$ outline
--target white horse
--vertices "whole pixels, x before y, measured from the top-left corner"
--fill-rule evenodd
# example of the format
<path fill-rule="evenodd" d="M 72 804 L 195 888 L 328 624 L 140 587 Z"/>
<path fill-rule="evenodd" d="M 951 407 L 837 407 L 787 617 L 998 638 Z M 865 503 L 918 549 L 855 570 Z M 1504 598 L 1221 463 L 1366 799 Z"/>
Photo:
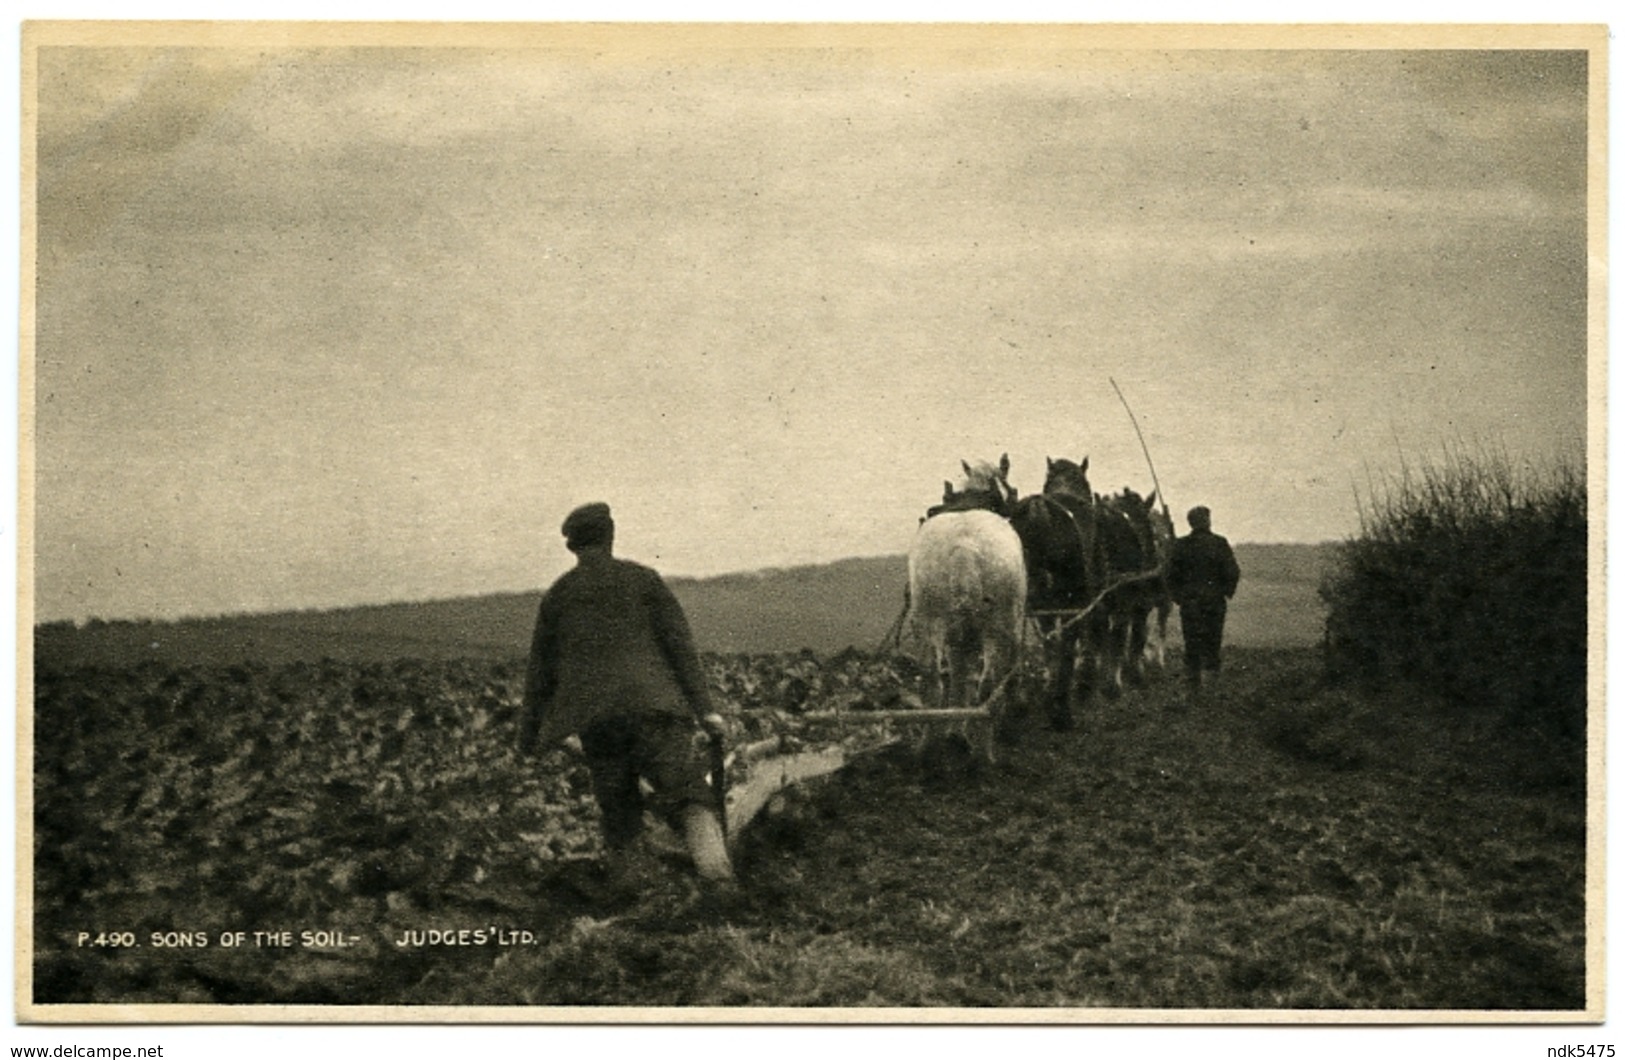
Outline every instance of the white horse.
<path fill-rule="evenodd" d="M 913 633 L 929 647 L 928 673 L 935 706 L 972 708 L 993 692 L 1018 663 L 1025 616 L 1027 585 L 1021 540 L 1006 519 L 991 511 L 943 512 L 926 520 L 919 529 L 909 555 L 909 615 Z M 972 681 L 971 670 L 977 660 L 982 665 Z M 942 686 L 944 670 L 947 675 L 946 694 Z"/>

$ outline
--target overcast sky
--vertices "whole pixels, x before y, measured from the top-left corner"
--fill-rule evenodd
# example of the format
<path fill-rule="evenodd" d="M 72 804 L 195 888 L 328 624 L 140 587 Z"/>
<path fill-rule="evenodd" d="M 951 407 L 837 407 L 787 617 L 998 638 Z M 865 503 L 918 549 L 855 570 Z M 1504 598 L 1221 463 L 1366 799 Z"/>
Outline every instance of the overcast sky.
<path fill-rule="evenodd" d="M 620 552 L 674 574 L 706 574 L 900 551 L 960 460 L 1010 458 L 1022 493 L 1040 488 L 1045 456 L 1089 457 L 1097 489 L 1150 488 L 1150 475 L 1110 378 L 1133 402 L 1170 502 L 1212 506 L 1217 530 L 1240 542 L 1337 540 L 1357 529 L 1356 491 L 1373 475 L 1455 445 L 1503 449 L 1516 461 L 1581 463 L 1586 435 L 1586 60 L 1583 52 L 1092 50 L 1048 38 L 980 47 L 664 47 L 645 30 L 640 47 L 420 48 L 42 48 L 38 64 L 36 618 L 168 617 L 535 589 L 568 567 L 557 526 L 572 505 L 603 498 L 616 509 Z"/>

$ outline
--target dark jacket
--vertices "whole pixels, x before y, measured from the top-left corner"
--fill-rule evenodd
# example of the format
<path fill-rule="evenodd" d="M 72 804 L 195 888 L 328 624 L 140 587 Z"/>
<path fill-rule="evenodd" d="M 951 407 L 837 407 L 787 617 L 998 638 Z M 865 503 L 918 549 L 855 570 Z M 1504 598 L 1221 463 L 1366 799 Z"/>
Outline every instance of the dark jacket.
<path fill-rule="evenodd" d="M 1177 540 L 1172 547 L 1167 576 L 1167 583 L 1171 597 L 1180 605 L 1218 602 L 1232 597 L 1239 582 L 1240 571 L 1228 540 L 1208 530 L 1193 530 L 1190 534 Z"/>
<path fill-rule="evenodd" d="M 686 618 L 677 600 L 655 571 L 633 562 L 614 558 L 606 548 L 589 548 L 579 553 L 577 566 L 559 578 L 544 596 L 539 607 L 526 678 L 520 744 L 522 750 L 544 749 L 602 719 L 614 716 L 660 713 L 701 718 L 710 711 L 706 682 Z"/>

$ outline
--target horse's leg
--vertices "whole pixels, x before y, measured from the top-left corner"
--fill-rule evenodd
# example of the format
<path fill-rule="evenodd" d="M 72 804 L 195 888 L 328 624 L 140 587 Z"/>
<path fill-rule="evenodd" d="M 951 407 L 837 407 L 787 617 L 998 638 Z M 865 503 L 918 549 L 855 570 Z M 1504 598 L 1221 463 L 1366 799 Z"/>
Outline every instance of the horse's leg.
<path fill-rule="evenodd" d="M 966 681 L 965 677 L 966 663 L 963 649 L 958 644 L 950 646 L 947 690 L 943 707 L 958 708 L 963 706 L 966 692 Z"/>
<path fill-rule="evenodd" d="M 948 651 L 945 638 L 938 630 L 932 630 L 929 653 L 930 657 L 927 678 L 927 695 L 929 704 L 933 707 L 945 706 L 944 699 L 943 667 L 948 661 Z"/>
<path fill-rule="evenodd" d="M 1100 687 L 1103 670 L 1102 648 L 1105 643 L 1106 632 L 1101 625 L 1090 619 L 1076 627 L 1069 654 L 1075 661 L 1077 677 L 1070 683 L 1071 709 L 1078 711 L 1087 710 Z"/>
<path fill-rule="evenodd" d="M 996 675 L 1002 646 L 995 631 L 985 629 L 979 634 L 975 656 L 978 664 L 975 670 L 975 680 L 970 690 L 969 707 L 981 707 L 998 686 Z"/>
<path fill-rule="evenodd" d="M 1132 610 L 1126 606 L 1114 616 L 1113 661 L 1114 688 L 1115 694 L 1121 696 L 1130 684 L 1132 679 L 1132 662 L 1129 649 L 1133 636 L 1133 625 Z"/>
<path fill-rule="evenodd" d="M 1129 673 L 1129 683 L 1136 688 L 1145 688 L 1148 684 L 1145 659 L 1148 637 L 1149 608 L 1141 602 L 1136 602 L 1131 612 L 1128 641 L 1125 651 L 1125 657 Z"/>
<path fill-rule="evenodd" d="M 1153 663 L 1159 671 L 1165 670 L 1167 666 L 1168 634 L 1168 625 L 1172 609 L 1171 601 L 1165 596 L 1158 599 L 1156 604 L 1155 637 L 1152 649 Z"/>
<path fill-rule="evenodd" d="M 981 642 L 981 689 L 977 696 L 977 706 L 985 707 L 989 717 L 977 724 L 981 731 L 981 757 L 987 762 L 993 762 L 993 733 L 998 732 L 999 720 L 1004 709 L 1001 705 L 1010 690 L 999 682 L 999 663 L 1004 654 L 1003 640 L 996 636 L 987 636 Z"/>
<path fill-rule="evenodd" d="M 1077 633 L 1076 625 L 1053 630 L 1046 636 L 1046 653 L 1050 673 L 1048 714 L 1051 728 L 1057 731 L 1070 730 L 1074 724 L 1072 701 Z"/>
<path fill-rule="evenodd" d="M 1007 744 L 1016 744 L 1019 739 L 1019 727 L 1027 716 L 1031 705 L 1032 688 L 1021 670 L 1026 662 L 1025 651 L 1028 640 L 1034 633 L 1032 620 L 1026 617 L 1024 603 L 1015 616 L 1016 632 L 1013 636 L 1009 670 L 1003 679 L 1004 691 L 995 714 L 994 737 Z"/>
<path fill-rule="evenodd" d="M 989 678 L 996 661 L 997 650 L 991 638 L 984 636 L 982 647 L 975 673 L 975 679 L 970 688 L 969 707 L 987 709 L 990 714 L 994 705 L 987 701 L 995 685 Z M 991 734 L 993 725 L 990 720 L 976 719 L 967 719 L 964 729 L 964 735 L 968 745 L 974 749 L 981 742 L 985 759 L 991 763 L 993 756 Z"/>
<path fill-rule="evenodd" d="M 1111 700 L 1111 654 L 1111 635 L 1111 616 L 1105 608 L 1101 608 L 1088 618 L 1084 638 L 1084 678 L 1081 682 L 1085 700 L 1097 692 Z"/>
<path fill-rule="evenodd" d="M 970 682 L 970 670 L 973 657 L 979 655 L 978 640 L 974 628 L 966 618 L 960 618 L 951 623 L 948 637 L 949 669 L 949 684 L 945 706 L 961 709 L 969 705 L 969 699 L 974 690 Z"/>
<path fill-rule="evenodd" d="M 984 636 L 982 678 L 985 690 L 978 698 L 978 705 L 985 705 L 989 715 L 981 724 L 984 759 L 989 763 L 996 761 L 995 741 L 1005 724 L 1015 692 L 1015 670 L 1019 662 L 1020 639 L 1023 618 L 1019 606 L 1009 624 L 990 631 Z"/>
<path fill-rule="evenodd" d="M 1114 620 L 1113 659 L 1113 687 L 1116 696 L 1121 696 L 1130 685 L 1132 667 L 1129 651 L 1133 633 L 1133 625 L 1131 611 L 1125 610 L 1119 612 Z"/>

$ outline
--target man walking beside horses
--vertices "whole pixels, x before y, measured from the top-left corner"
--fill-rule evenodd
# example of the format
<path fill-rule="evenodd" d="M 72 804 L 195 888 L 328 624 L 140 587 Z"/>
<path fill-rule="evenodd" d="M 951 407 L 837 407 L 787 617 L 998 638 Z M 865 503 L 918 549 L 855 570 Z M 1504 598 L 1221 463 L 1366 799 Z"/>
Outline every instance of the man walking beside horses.
<path fill-rule="evenodd" d="M 1169 561 L 1167 583 L 1171 597 L 1179 607 L 1184 644 L 1187 689 L 1193 699 L 1200 694 L 1204 672 L 1217 674 L 1221 667 L 1220 657 L 1228 600 L 1233 596 L 1239 582 L 1240 571 L 1229 541 L 1211 531 L 1211 514 L 1208 508 L 1198 505 L 1186 514 L 1192 532 L 1174 542 Z"/>

